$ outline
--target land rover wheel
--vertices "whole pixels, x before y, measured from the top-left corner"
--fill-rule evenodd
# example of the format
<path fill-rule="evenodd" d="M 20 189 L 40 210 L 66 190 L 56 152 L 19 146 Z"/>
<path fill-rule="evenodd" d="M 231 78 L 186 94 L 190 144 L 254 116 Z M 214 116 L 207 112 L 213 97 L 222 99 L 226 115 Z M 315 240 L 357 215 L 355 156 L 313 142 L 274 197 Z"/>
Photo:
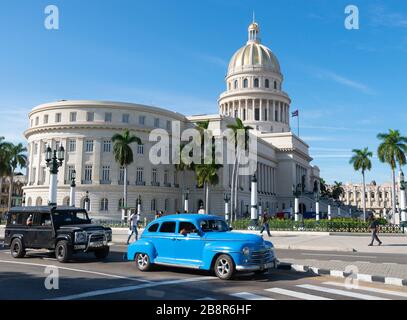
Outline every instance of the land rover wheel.
<path fill-rule="evenodd" d="M 214 266 L 214 271 L 217 277 L 221 279 L 222 280 L 228 280 L 232 278 L 235 269 L 233 261 L 231 257 L 227 255 L 220 255 L 216 260 Z"/>
<path fill-rule="evenodd" d="M 64 263 L 70 260 L 72 254 L 72 250 L 67 241 L 66 240 L 62 240 L 58 242 L 56 246 L 55 251 L 56 258 L 59 262 Z"/>
<path fill-rule="evenodd" d="M 151 265 L 150 260 L 148 255 L 144 253 L 138 253 L 136 256 L 136 262 L 137 268 L 141 271 L 148 271 L 151 269 Z"/>
<path fill-rule="evenodd" d="M 98 259 L 103 259 L 107 258 L 107 257 L 109 254 L 110 248 L 108 247 L 94 251 L 95 257 Z"/>
<path fill-rule="evenodd" d="M 22 242 L 20 239 L 17 238 L 13 240 L 10 247 L 11 253 L 11 255 L 15 258 L 22 258 L 24 257 L 26 253 Z"/>

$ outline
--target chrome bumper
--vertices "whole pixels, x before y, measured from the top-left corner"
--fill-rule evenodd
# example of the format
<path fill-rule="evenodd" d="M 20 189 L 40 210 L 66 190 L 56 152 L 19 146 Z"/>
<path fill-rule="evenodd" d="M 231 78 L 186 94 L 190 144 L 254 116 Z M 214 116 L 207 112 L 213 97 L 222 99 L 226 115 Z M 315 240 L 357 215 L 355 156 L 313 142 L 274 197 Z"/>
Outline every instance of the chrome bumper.
<path fill-rule="evenodd" d="M 278 267 L 278 261 L 279 260 L 275 259 L 274 260 L 268 263 L 261 264 L 257 265 L 237 265 L 236 268 L 237 271 L 258 271 L 272 269 L 277 269 Z"/>

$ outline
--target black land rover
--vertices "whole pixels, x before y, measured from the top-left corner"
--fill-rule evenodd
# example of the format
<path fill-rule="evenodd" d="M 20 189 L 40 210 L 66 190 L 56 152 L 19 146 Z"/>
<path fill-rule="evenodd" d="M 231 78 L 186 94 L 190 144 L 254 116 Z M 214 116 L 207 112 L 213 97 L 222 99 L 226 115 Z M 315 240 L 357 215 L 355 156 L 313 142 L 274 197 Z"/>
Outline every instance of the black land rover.
<path fill-rule="evenodd" d="M 109 244 L 112 240 L 112 229 L 104 227 L 100 225 L 92 224 L 86 211 L 87 210 L 70 207 L 40 206 L 36 207 L 26 207 L 12 208 L 7 214 L 7 223 L 5 231 L 4 245 L 10 246 L 12 257 L 19 258 L 25 257 L 26 249 L 46 249 L 55 251 L 56 258 L 60 262 L 67 262 L 71 257 L 73 253 L 82 252 L 93 252 L 97 258 L 103 259 L 107 257 L 109 253 Z"/>

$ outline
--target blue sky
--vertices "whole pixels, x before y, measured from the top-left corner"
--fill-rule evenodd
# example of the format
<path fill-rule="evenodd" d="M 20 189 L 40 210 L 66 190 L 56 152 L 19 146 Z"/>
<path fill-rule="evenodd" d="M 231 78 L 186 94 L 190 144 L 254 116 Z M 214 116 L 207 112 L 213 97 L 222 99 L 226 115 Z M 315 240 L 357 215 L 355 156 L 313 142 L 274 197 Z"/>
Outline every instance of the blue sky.
<path fill-rule="evenodd" d="M 279 59 L 285 78 L 284 89 L 292 97 L 292 109 L 300 109 L 301 135 L 310 145 L 314 163 L 321 168 L 321 175 L 328 181 L 358 182 L 360 178 L 348 164 L 352 148 L 370 147 L 375 152 L 378 144 L 376 134 L 390 128 L 399 129 L 407 136 L 406 86 L 407 56 L 407 5 L 406 1 L 274 0 L 255 1 L 231 0 L 152 0 L 148 1 L 130 0 L 90 0 L 82 1 L 2 0 L 0 6 L 0 37 L 2 44 L 0 53 L 0 135 L 12 141 L 24 141 L 22 133 L 28 125 L 27 114 L 30 109 L 41 103 L 62 99 L 92 99 L 135 102 L 156 105 L 186 114 L 217 113 L 217 97 L 225 89 L 224 78 L 229 58 L 247 41 L 247 29 L 254 9 L 259 24 L 263 43 L 271 48 Z M 60 12 L 60 30 L 52 31 L 44 29 L 44 8 L 50 4 L 58 5 Z M 347 31 L 344 26 L 345 15 L 344 10 L 348 4 L 357 5 L 360 11 L 360 30 Z M 367 178 L 382 182 L 389 181 L 391 177 L 389 168 L 374 159 L 374 168 Z M 296 131 L 296 120 L 291 124 Z"/>

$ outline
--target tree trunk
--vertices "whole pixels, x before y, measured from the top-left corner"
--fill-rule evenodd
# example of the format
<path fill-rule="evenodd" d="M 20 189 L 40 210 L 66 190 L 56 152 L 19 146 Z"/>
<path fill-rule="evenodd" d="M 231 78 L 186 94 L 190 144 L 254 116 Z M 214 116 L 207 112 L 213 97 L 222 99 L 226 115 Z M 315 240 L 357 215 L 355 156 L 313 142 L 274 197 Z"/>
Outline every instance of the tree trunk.
<path fill-rule="evenodd" d="M 231 206 L 231 220 L 233 223 L 234 215 L 234 194 L 235 176 L 237 164 L 237 155 L 235 155 L 235 159 L 232 172 L 232 176 L 230 177 L 231 187 L 231 195 L 230 199 L 231 203 L 230 202 Z"/>
<path fill-rule="evenodd" d="M 393 223 L 395 223 L 396 213 L 397 215 L 396 208 L 396 184 L 395 171 L 396 170 L 392 169 L 392 206 L 393 214 L 392 219 Z"/>
<path fill-rule="evenodd" d="M 3 181 L 3 177 L 1 175 L 0 178 L 0 203 L 1 205 L 2 190 Z"/>
<path fill-rule="evenodd" d="M 14 173 L 14 168 L 13 168 L 11 173 L 10 174 L 10 182 L 9 187 L 8 204 L 8 210 L 10 210 L 12 203 L 11 204 L 12 200 L 13 183 Z"/>
<path fill-rule="evenodd" d="M 209 183 L 205 183 L 205 210 L 206 214 L 209 214 Z"/>
<path fill-rule="evenodd" d="M 124 169 L 124 190 L 123 207 L 126 208 L 127 208 L 127 166 L 125 166 Z"/>
<path fill-rule="evenodd" d="M 238 146 L 237 151 L 237 157 L 235 175 L 234 180 L 235 178 L 234 189 L 235 187 L 234 194 L 234 206 L 235 218 L 235 222 L 237 219 L 237 215 L 238 209 L 237 211 L 238 205 L 238 189 L 239 185 L 238 181 L 239 175 L 240 155 L 240 151 Z"/>
<path fill-rule="evenodd" d="M 362 172 L 363 182 L 363 196 L 362 194 L 363 200 L 362 199 L 363 206 L 364 222 L 366 222 L 366 189 L 365 178 L 365 174 L 366 173 Z"/>

